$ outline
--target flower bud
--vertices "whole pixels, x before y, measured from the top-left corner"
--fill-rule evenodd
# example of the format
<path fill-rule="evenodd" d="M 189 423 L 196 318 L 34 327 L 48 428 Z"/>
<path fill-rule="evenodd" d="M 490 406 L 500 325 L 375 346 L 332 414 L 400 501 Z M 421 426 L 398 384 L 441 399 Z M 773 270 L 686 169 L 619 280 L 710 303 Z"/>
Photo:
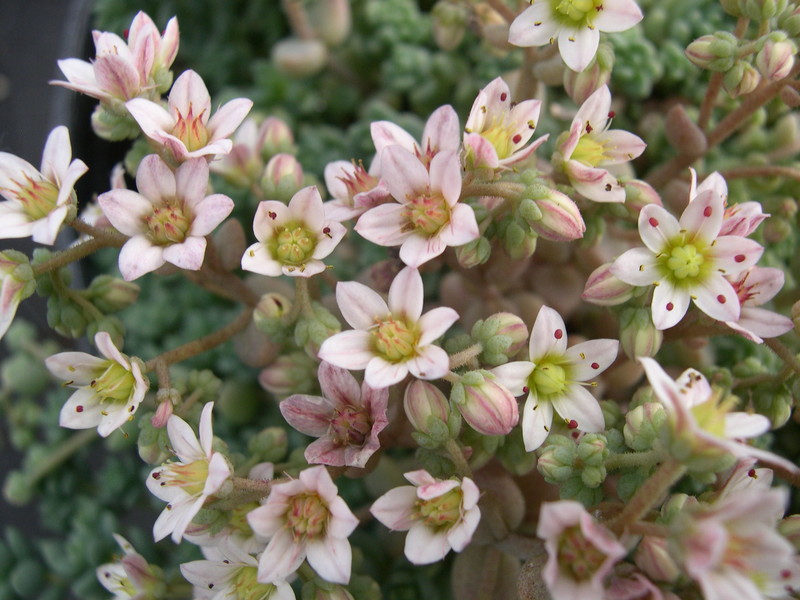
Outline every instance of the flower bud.
<path fill-rule="evenodd" d="M 800 35 L 800 6 L 796 6 L 792 11 L 786 11 L 779 16 L 777 23 L 779 28 L 793 37 Z"/>
<path fill-rule="evenodd" d="M 738 47 L 738 41 L 731 33 L 719 31 L 712 35 L 704 35 L 692 42 L 686 49 L 685 54 L 688 59 L 700 68 L 723 72 L 728 70 L 734 65 L 736 52 Z"/>
<path fill-rule="evenodd" d="M 656 581 L 663 582 L 674 582 L 681 574 L 681 570 L 669 554 L 667 546 L 668 542 L 666 538 L 651 536 L 644 536 L 638 546 L 634 558 L 635 563 L 647 576 Z"/>
<path fill-rule="evenodd" d="M 583 292 L 581 298 L 593 304 L 601 306 L 613 306 L 627 302 L 632 296 L 635 288 L 619 279 L 611 273 L 611 269 L 612 263 L 610 262 L 602 265 L 594 270 L 588 278 Z"/>
<path fill-rule="evenodd" d="M 650 450 L 660 436 L 661 430 L 667 418 L 667 414 L 662 404 L 657 402 L 647 402 L 629 411 L 625 418 L 626 423 L 623 429 L 626 444 L 632 449 L 638 452 Z"/>
<path fill-rule="evenodd" d="M 776 41 L 768 38 L 763 47 L 757 54 L 755 60 L 756 67 L 761 75 L 769 81 L 776 81 L 787 77 L 791 71 L 794 64 L 794 57 L 797 51 L 796 45 L 790 39 L 784 39 Z"/>
<path fill-rule="evenodd" d="M 427 434 L 431 433 L 434 427 L 434 420 L 443 423 L 447 423 L 450 413 L 450 404 L 442 391 L 431 383 L 417 379 L 407 386 L 404 395 L 404 408 L 406 416 L 416 431 Z"/>
<path fill-rule="evenodd" d="M 261 181 L 261 187 L 266 198 L 277 200 L 285 203 L 289 201 L 295 193 L 302 188 L 304 175 L 302 167 L 295 157 L 289 154 L 277 154 L 270 159 L 265 168 Z"/>
<path fill-rule="evenodd" d="M 283 460 L 286 455 L 288 447 L 288 438 L 287 433 L 282 427 L 267 427 L 254 436 L 250 437 L 247 447 L 249 455 L 262 462 L 273 463 Z"/>
<path fill-rule="evenodd" d="M 706 136 L 693 119 L 690 118 L 682 104 L 674 104 L 667 113 L 665 121 L 665 133 L 668 141 L 672 147 L 680 153 L 690 156 L 700 156 L 705 154 L 707 146 Z"/>
<path fill-rule="evenodd" d="M 527 221 L 531 228 L 546 239 L 554 241 L 569 241 L 582 238 L 586 229 L 584 221 L 576 204 L 563 193 L 537 185 L 533 191 L 537 193 L 544 190 L 544 194 L 538 197 L 532 197 L 541 213 L 541 219 Z"/>
<path fill-rule="evenodd" d="M 140 288 L 137 284 L 130 282 L 108 275 L 101 275 L 94 278 L 92 282 L 85 292 L 88 298 L 98 309 L 104 313 L 113 313 L 125 309 L 136 301 L 139 295 Z"/>
<path fill-rule="evenodd" d="M 455 248 L 456 255 L 459 265 L 467 269 L 473 268 L 486 262 L 489 258 L 491 254 L 491 245 L 488 239 L 481 235 L 479 238 L 468 243 Z"/>
<path fill-rule="evenodd" d="M 495 380 L 495 376 L 487 371 L 481 370 L 471 372 L 462 377 L 460 381 L 454 385 L 454 391 L 459 386 L 463 386 L 463 402 L 456 404 L 463 417 L 472 428 L 485 435 L 507 435 L 517 423 L 519 418 L 517 401 L 509 390 Z"/>
<path fill-rule="evenodd" d="M 502 238 L 503 248 L 506 254 L 513 260 L 521 260 L 529 257 L 535 252 L 537 235 L 528 227 L 526 223 L 513 219 L 507 222 L 502 234 Z"/>
<path fill-rule="evenodd" d="M 761 77 L 756 69 L 748 63 L 743 61 L 737 61 L 730 69 L 726 71 L 723 77 L 723 86 L 731 97 L 735 98 L 739 96 L 748 94 L 756 88 L 760 81 Z"/>
<path fill-rule="evenodd" d="M 515 314 L 507 312 L 500 312 L 492 315 L 486 319 L 477 321 L 473 327 L 471 333 L 473 339 L 482 344 L 484 348 L 480 359 L 492 365 L 503 364 L 515 356 L 526 347 L 528 338 L 528 329 L 523 320 Z"/>
<path fill-rule="evenodd" d="M 278 154 L 284 153 L 289 154 L 296 154 L 297 149 L 295 143 L 294 136 L 290 127 L 282 120 L 276 117 L 267 117 L 260 125 L 258 131 L 258 150 L 263 160 L 268 161 L 273 157 Z"/>
<path fill-rule="evenodd" d="M 625 205 L 633 215 L 638 216 L 640 210 L 651 203 L 662 207 L 662 202 L 659 194 L 652 186 L 643 180 L 634 179 L 624 181 L 624 188 L 626 196 Z"/>
<path fill-rule="evenodd" d="M 663 332 L 655 327 L 649 309 L 626 309 L 620 315 L 620 342 L 623 350 L 628 357 L 634 360 L 640 357 L 652 357 L 659 351 L 663 338 Z"/>
<path fill-rule="evenodd" d="M 587 433 L 579 440 L 577 448 L 577 456 L 585 465 L 592 466 L 602 466 L 609 454 L 606 437 L 602 434 L 598 433 Z"/>
<path fill-rule="evenodd" d="M 151 419 L 151 425 L 155 428 L 165 428 L 176 404 L 180 402 L 181 396 L 179 392 L 174 388 L 163 388 L 158 390 L 157 395 L 157 400 L 158 404 L 155 415 Z"/>
<path fill-rule="evenodd" d="M 573 476 L 574 472 L 573 465 L 576 459 L 577 447 L 572 439 L 560 435 L 549 435 L 545 447 L 540 452 L 536 467 L 548 483 L 557 484 L 565 481 Z"/>
<path fill-rule="evenodd" d="M 583 104 L 595 91 L 609 82 L 615 59 L 612 46 L 607 43 L 601 43 L 594 58 L 587 68 L 580 72 L 576 72 L 569 69 L 564 70 L 563 84 L 567 93 L 574 102 L 579 105 Z"/>
<path fill-rule="evenodd" d="M 145 463 L 153 465 L 165 462 L 170 455 L 168 448 L 169 440 L 166 428 L 157 428 L 152 425 L 151 418 L 147 418 L 143 415 L 139 422 L 140 433 L 137 440 L 138 452 L 140 457 Z"/>
<path fill-rule="evenodd" d="M 341 44 L 350 34 L 352 27 L 352 20 L 350 4 L 350 0 L 327 0 L 323 2 L 313 2 L 308 5 L 308 14 L 312 27 L 326 45 L 332 47 Z"/>
<path fill-rule="evenodd" d="M 599 488 L 603 483 L 607 476 L 607 471 L 604 465 L 591 466 L 587 464 L 581 472 L 580 480 L 582 484 L 588 488 L 593 489 Z"/>
<path fill-rule="evenodd" d="M 141 130 L 138 124 L 123 106 L 121 113 L 114 112 L 101 104 L 98 104 L 93 112 L 91 116 L 91 125 L 94 132 L 101 138 L 108 141 L 120 141 L 128 139 L 135 139 L 140 135 Z"/>
<path fill-rule="evenodd" d="M 312 393 L 315 389 L 317 382 L 316 373 L 318 364 L 304 352 L 295 352 L 290 354 L 279 356 L 272 365 L 261 371 L 258 382 L 268 391 L 280 399 L 296 393 Z"/>
<path fill-rule="evenodd" d="M 738 4 L 741 12 L 744 16 L 757 21 L 766 21 L 773 18 L 777 15 L 785 10 L 789 0 L 739 0 Z"/>
<path fill-rule="evenodd" d="M 449 51 L 455 49 L 462 41 L 466 31 L 469 15 L 468 9 L 462 5 L 448 0 L 439 0 L 431 11 L 433 23 L 433 33 L 435 42 L 442 50 Z"/>
<path fill-rule="evenodd" d="M 272 48 L 272 60 L 277 69 L 289 76 L 301 78 L 309 77 L 319 72 L 327 64 L 328 58 L 327 48 L 322 41 L 315 39 L 305 39 L 289 38 L 277 42 Z"/>

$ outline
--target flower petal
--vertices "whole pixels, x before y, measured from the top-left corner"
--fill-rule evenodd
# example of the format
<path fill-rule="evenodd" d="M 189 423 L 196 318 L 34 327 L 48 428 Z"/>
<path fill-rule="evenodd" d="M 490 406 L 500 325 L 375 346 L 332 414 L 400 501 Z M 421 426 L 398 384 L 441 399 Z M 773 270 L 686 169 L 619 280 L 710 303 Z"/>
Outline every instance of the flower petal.
<path fill-rule="evenodd" d="M 731 284 L 721 275 L 717 273 L 711 273 L 703 283 L 692 289 L 692 298 L 696 306 L 707 315 L 719 321 L 738 321 L 740 313 L 740 304 L 736 292 Z"/>
<path fill-rule="evenodd" d="M 523 388 L 528 385 L 528 378 L 533 371 L 535 366 L 531 361 L 513 361 L 493 368 L 489 371 L 494 374 L 499 382 L 511 392 L 515 397 L 519 397 L 525 393 Z"/>
<path fill-rule="evenodd" d="M 323 228 L 325 215 L 323 204 L 320 194 L 316 186 L 308 186 L 296 192 L 288 204 L 289 210 L 294 218 L 305 222 L 307 228 L 312 231 L 319 231 Z"/>
<path fill-rule="evenodd" d="M 594 24 L 601 32 L 620 32 L 631 28 L 642 20 L 643 15 L 640 9 L 634 0 L 604 0 L 601 11 L 595 16 Z"/>
<path fill-rule="evenodd" d="M 391 311 L 381 296 L 369 287 L 357 282 L 339 282 L 336 287 L 336 296 L 337 304 L 346 322 L 356 329 L 367 330 L 385 319 Z"/>
<path fill-rule="evenodd" d="M 392 202 L 374 207 L 363 213 L 359 218 L 354 229 L 364 238 L 380 246 L 396 246 L 401 244 L 409 237 L 410 233 L 404 229 L 408 222 L 403 205 Z"/>
<path fill-rule="evenodd" d="M 690 299 L 690 293 L 686 290 L 674 288 L 668 281 L 663 280 L 654 288 L 651 309 L 653 322 L 657 329 L 661 330 L 670 328 L 675 325 L 681 320 L 688 310 Z"/>
<path fill-rule="evenodd" d="M 187 237 L 183 243 L 170 245 L 163 248 L 162 256 L 164 260 L 180 268 L 190 270 L 199 270 L 203 264 L 206 245 L 206 239 L 203 237 Z"/>
<path fill-rule="evenodd" d="M 623 282 L 630 285 L 637 286 L 646 286 L 651 285 L 663 278 L 659 271 L 656 259 L 652 251 L 646 248 L 634 248 L 625 252 L 616 259 L 610 269 L 611 274 Z"/>
<path fill-rule="evenodd" d="M 690 239 L 700 241 L 710 245 L 718 236 L 724 215 L 724 206 L 721 198 L 709 190 L 695 197 L 687 206 L 680 218 L 680 227 L 690 233 Z"/>
<path fill-rule="evenodd" d="M 319 358 L 340 367 L 351 370 L 360 370 L 365 369 L 374 356 L 371 349 L 372 336 L 369 332 L 361 330 L 351 330 L 338 333 L 326 339 L 320 347 L 318 354 Z"/>
<path fill-rule="evenodd" d="M 573 381 L 583 382 L 588 381 L 604 371 L 613 363 L 618 354 L 619 342 L 613 339 L 598 339 L 576 344 L 566 350 L 565 354 L 570 360 L 570 374 Z"/>
<path fill-rule="evenodd" d="M 417 269 L 411 267 L 407 267 L 400 271 L 391 284 L 388 297 L 388 307 L 392 315 L 399 316 L 411 322 L 417 322 L 420 318 L 422 311 L 424 291 L 421 275 Z"/>
<path fill-rule="evenodd" d="M 565 324 L 559 313 L 550 307 L 542 306 L 536 318 L 531 332 L 529 346 L 529 356 L 534 363 L 549 354 L 563 354 L 567 347 L 567 334 Z"/>
<path fill-rule="evenodd" d="M 406 537 L 404 552 L 408 560 L 413 564 L 419 565 L 430 564 L 443 559 L 449 553 L 450 548 L 445 531 L 435 531 L 420 521 L 411 526 Z"/>
<path fill-rule="evenodd" d="M 551 398 L 552 406 L 557 413 L 568 422 L 574 420 L 581 431 L 594 432 L 603 431 L 605 427 L 604 417 L 598 401 L 590 392 L 580 385 L 572 384 L 563 396 Z"/>
<path fill-rule="evenodd" d="M 548 45 L 557 33 L 559 26 L 552 13 L 549 2 L 537 2 L 525 9 L 512 23 L 510 27 L 508 40 L 512 44 L 523 47 Z"/>
<path fill-rule="evenodd" d="M 379 357 L 373 356 L 367 365 L 365 370 L 364 381 L 373 388 L 385 388 L 400 382 L 408 375 L 408 367 L 407 363 L 390 363 Z"/>
<path fill-rule="evenodd" d="M 347 584 L 350 578 L 352 558 L 352 549 L 347 539 L 338 538 L 327 534 L 322 540 L 312 539 L 306 543 L 306 552 L 309 565 L 325 580 L 336 583 Z"/>
<path fill-rule="evenodd" d="M 583 27 L 579 29 L 570 29 L 564 28 L 558 34 L 558 41 L 559 51 L 562 58 L 567 66 L 574 71 L 578 72 L 582 71 L 587 67 L 594 57 L 597 51 L 599 44 L 599 30 L 596 28 Z"/>
<path fill-rule="evenodd" d="M 522 431 L 523 439 L 526 451 L 530 452 L 540 447 L 547 437 L 552 424 L 553 414 L 553 407 L 548 401 L 540 402 L 536 399 L 535 394 L 531 393 L 528 397 L 523 408 L 522 423 Z"/>
<path fill-rule="evenodd" d="M 300 541 L 295 541 L 288 528 L 280 528 L 270 540 L 266 548 L 259 558 L 259 563 L 257 579 L 262 583 L 269 583 L 284 580 L 292 574 L 299 568 L 306 556 L 306 545 Z"/>
<path fill-rule="evenodd" d="M 375 518 L 391 530 L 400 531 L 408 530 L 415 521 L 414 514 L 414 506 L 417 500 L 416 490 L 415 486 L 401 486 L 390 490 L 377 499 L 371 506 L 370 511 Z"/>
<path fill-rule="evenodd" d="M 420 332 L 420 337 L 418 343 L 421 346 L 425 346 L 431 343 L 440 337 L 458 320 L 459 316 L 457 312 L 453 309 L 448 307 L 439 307 L 426 312 L 418 321 L 418 325 Z"/>
<path fill-rule="evenodd" d="M 334 413 L 331 404 L 326 398 L 301 394 L 295 394 L 281 401 L 279 407 L 284 418 L 293 428 L 302 433 L 314 437 L 321 437 L 327 433 Z"/>
<path fill-rule="evenodd" d="M 402 204 L 426 192 L 429 188 L 429 175 L 427 169 L 414 154 L 399 146 L 389 146 L 381 155 L 382 177 L 393 197 Z"/>
<path fill-rule="evenodd" d="M 420 379 L 433 380 L 439 379 L 449 372 L 449 357 L 443 349 L 437 346 L 430 345 L 419 349 L 417 355 L 405 363 L 411 374 Z"/>
<path fill-rule="evenodd" d="M 440 236 L 431 237 L 423 236 L 416 233 L 413 233 L 404 240 L 399 253 L 400 259 L 409 267 L 416 269 L 428 261 L 441 255 L 445 250 L 447 246 Z"/>
<path fill-rule="evenodd" d="M 638 229 L 641 238 L 646 247 L 656 254 L 660 253 L 669 242 L 680 234 L 681 226 L 675 218 L 661 206 L 651 204 L 646 206 L 641 210 L 638 221 Z"/>
<path fill-rule="evenodd" d="M 131 281 L 149 272 L 156 270 L 164 264 L 163 250 L 161 247 L 153 245 L 144 235 L 136 235 L 128 240 L 121 249 L 119 255 L 119 268 L 123 278 L 127 281 Z"/>

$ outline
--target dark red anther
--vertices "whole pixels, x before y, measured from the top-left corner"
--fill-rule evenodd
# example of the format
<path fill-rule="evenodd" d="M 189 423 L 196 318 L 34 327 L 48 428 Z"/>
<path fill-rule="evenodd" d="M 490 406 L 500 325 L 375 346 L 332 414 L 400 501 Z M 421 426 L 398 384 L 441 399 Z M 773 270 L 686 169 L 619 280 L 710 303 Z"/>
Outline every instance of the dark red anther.
<path fill-rule="evenodd" d="M 577 429 L 578 425 L 577 421 L 573 419 L 572 419 L 567 423 L 567 427 L 570 429 Z"/>

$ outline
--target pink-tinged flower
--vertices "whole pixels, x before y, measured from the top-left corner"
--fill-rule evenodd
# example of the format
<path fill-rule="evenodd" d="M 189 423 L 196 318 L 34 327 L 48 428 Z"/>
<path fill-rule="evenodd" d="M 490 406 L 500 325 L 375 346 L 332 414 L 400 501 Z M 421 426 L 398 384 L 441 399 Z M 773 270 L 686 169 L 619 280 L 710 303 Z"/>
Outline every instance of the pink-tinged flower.
<path fill-rule="evenodd" d="M 614 306 L 627 302 L 633 295 L 634 287 L 622 281 L 612 274 L 611 269 L 612 263 L 605 263 L 592 272 L 586 282 L 581 298 L 593 304 L 601 306 Z"/>
<path fill-rule="evenodd" d="M 325 340 L 318 353 L 320 359 L 349 370 L 365 370 L 364 381 L 373 388 L 384 388 L 402 381 L 409 372 L 417 378 L 432 380 L 442 378 L 449 370 L 449 357 L 443 349 L 433 344 L 458 318 L 458 314 L 450 307 L 439 307 L 422 314 L 423 296 L 422 278 L 416 269 L 407 266 L 394 279 L 389 289 L 388 303 L 376 292 L 357 282 L 341 282 L 337 284 L 336 293 L 337 303 L 344 318 L 354 329 L 336 334 Z"/>
<path fill-rule="evenodd" d="M 126 539 L 116 533 L 112 535 L 125 554 L 111 563 L 104 564 L 97 568 L 96 573 L 97 578 L 103 587 L 114 595 L 112 600 L 145 600 L 156 597 L 161 597 L 165 591 L 165 583 L 160 569 L 149 564 L 134 548 Z"/>
<path fill-rule="evenodd" d="M 385 149 L 392 146 L 399 146 L 414 154 L 427 168 L 438 153 L 443 152 L 459 153 L 461 135 L 458 117 L 451 105 L 444 105 L 435 110 L 428 119 L 424 128 L 421 143 L 417 143 L 409 133 L 394 123 L 387 121 L 376 121 L 371 124 L 371 136 L 377 153 L 375 161 L 370 170 L 373 174 L 383 174 L 385 169 L 382 165 L 382 154 Z"/>
<path fill-rule="evenodd" d="M 399 146 L 391 146 L 382 153 L 383 177 L 388 190 L 398 202 L 379 205 L 365 212 L 358 220 L 355 229 L 361 236 L 381 246 L 401 246 L 399 255 L 405 264 L 415 268 L 442 254 L 447 246 L 459 246 L 477 239 L 480 235 L 474 212 L 469 205 L 459 202 L 462 181 L 460 163 L 457 156 L 450 152 L 440 152 L 431 159 L 429 170 L 411 153 Z"/>
<path fill-rule="evenodd" d="M 367 210 L 384 202 L 391 200 L 391 195 L 384 182 L 375 175 L 376 170 L 374 165 L 367 171 L 359 161 L 357 165 L 355 161 L 348 162 L 339 160 L 327 164 L 324 171 L 325 183 L 329 193 L 334 199 L 325 203 L 326 214 L 329 219 L 340 222 L 348 220 L 361 215 Z"/>
<path fill-rule="evenodd" d="M 93 31 L 96 54 L 94 61 L 90 63 L 76 58 L 58 60 L 59 67 L 68 81 L 52 81 L 54 85 L 62 86 L 97 99 L 117 111 L 125 101 L 138 97 L 157 98 L 159 93 L 167 89 L 171 80 L 169 70 L 177 54 L 179 39 L 178 23 L 176 18 L 170 19 L 162 37 L 150 17 L 143 12 L 138 12 L 129 29 L 127 42 L 114 33 Z"/>
<path fill-rule="evenodd" d="M 622 572 L 614 572 L 610 577 L 602 600 L 681 600 L 670 592 L 664 592 L 644 575 L 632 569 L 622 569 L 629 563 L 622 563 L 618 570 Z"/>
<path fill-rule="evenodd" d="M 178 164 L 192 158 L 203 157 L 212 158 L 216 155 L 230 152 L 233 144 L 229 137 L 243 121 L 252 106 L 252 101 L 245 98 L 233 99 L 222 106 L 211 116 L 211 100 L 205 84 L 200 76 L 192 70 L 187 70 L 176 81 L 169 95 L 169 111 L 157 103 L 144 98 L 136 98 L 127 102 L 126 107 L 146 136 L 163 148 L 166 157 Z"/>
<path fill-rule="evenodd" d="M 324 466 L 316 466 L 303 470 L 297 479 L 284 483 L 273 485 L 265 504 L 248 513 L 248 522 L 256 533 L 270 540 L 259 560 L 258 581 L 264 584 L 284 580 L 298 569 L 305 558 L 318 575 L 327 581 L 345 584 L 349 582 L 351 572 L 352 550 L 347 539 L 359 523 L 339 494 L 338 490 Z"/>
<path fill-rule="evenodd" d="M 52 130 L 45 144 L 40 171 L 24 160 L 12 154 L 0 152 L 0 193 L 7 201 L 0 203 L 0 239 L 31 237 L 36 243 L 52 245 L 69 211 L 76 203 L 73 188 L 76 182 L 89 168 L 79 159 L 70 161 L 72 153 L 68 129 L 62 125 Z"/>
<path fill-rule="evenodd" d="M 493 169 L 506 168 L 529 158 L 540 145 L 545 142 L 548 136 L 543 136 L 527 146 L 537 125 L 542 102 L 538 100 L 525 100 L 516 104 L 512 103 L 509 87 L 503 79 L 499 77 L 491 82 L 479 92 L 473 104 L 465 127 L 464 144 L 468 151 L 468 159 L 473 161 L 474 166 Z"/>
<path fill-rule="evenodd" d="M 674 382 L 652 358 L 639 358 L 654 393 L 664 406 L 670 426 L 669 437 L 669 449 L 678 460 L 689 461 L 689 467 L 693 458 L 697 458 L 699 468 L 707 469 L 709 460 L 729 454 L 739 458 L 753 457 L 773 465 L 778 465 L 793 473 L 800 473 L 800 468 L 790 461 L 770 452 L 749 445 L 737 440 L 759 436 L 770 429 L 770 420 L 763 415 L 732 411 L 733 396 L 720 401 L 720 394 L 712 389 L 706 378 L 694 369 L 688 369 Z"/>
<path fill-rule="evenodd" d="M 722 321 L 738 321 L 740 314 L 740 304 L 735 290 L 726 277 L 734 277 L 755 264 L 764 250 L 758 243 L 743 237 L 719 234 L 724 218 L 724 198 L 713 189 L 705 189 L 690 201 L 679 221 L 659 205 L 648 205 L 641 210 L 638 222 L 639 234 L 646 247 L 628 250 L 616 259 L 610 272 L 624 282 L 636 286 L 654 286 L 651 308 L 653 321 L 658 329 L 667 329 L 678 323 L 687 312 L 691 300 L 703 312 L 712 318 Z"/>
<path fill-rule="evenodd" d="M 541 218 L 527 220 L 530 227 L 543 238 L 554 241 L 570 241 L 582 238 L 587 228 L 576 203 L 563 193 L 553 189 L 546 189 L 545 193 L 534 201 L 541 214 Z"/>
<path fill-rule="evenodd" d="M 156 155 L 148 155 L 141 161 L 136 178 L 138 193 L 125 189 L 115 189 L 100 195 L 98 201 L 104 213 L 113 226 L 122 233 L 131 237 L 120 250 L 119 267 L 124 278 L 129 281 L 157 269 L 167 262 L 187 270 L 199 270 L 203 263 L 206 246 L 205 236 L 212 232 L 233 210 L 233 200 L 222 194 L 206 195 L 208 189 L 209 169 L 205 159 L 195 159 L 185 162 L 174 172 Z"/>
<path fill-rule="evenodd" d="M 146 483 L 149 491 L 158 498 L 169 503 L 155 522 L 153 530 L 155 540 L 159 541 L 170 534 L 175 544 L 180 542 L 190 522 L 201 509 L 208 498 L 214 495 L 232 474 L 231 468 L 226 458 L 220 453 L 213 450 L 212 411 L 214 406 L 212 401 L 203 407 L 199 425 L 199 442 L 192 429 L 184 420 L 175 415 L 170 417 L 167 428 L 171 448 L 177 457 L 178 462 L 168 462 L 150 472 Z"/>
<path fill-rule="evenodd" d="M 181 564 L 180 569 L 184 578 L 195 587 L 197 594 L 201 594 L 211 600 L 295 600 L 296 596 L 289 584 L 284 581 L 278 581 L 274 583 L 261 583 L 257 580 L 258 560 L 229 541 L 224 541 L 217 546 L 202 548 L 207 560 L 198 560 Z"/>
<path fill-rule="evenodd" d="M 524 47 L 541 46 L 554 43 L 557 39 L 560 54 L 567 66 L 574 71 L 583 71 L 595 56 L 599 43 L 600 32 L 616 33 L 629 29 L 642 20 L 643 14 L 634 0 L 533 0 L 532 5 L 524 11 L 512 22 L 509 33 L 509 43 Z"/>
<path fill-rule="evenodd" d="M 268 276 L 278 276 L 282 274 L 290 276 L 310 277 L 323 271 L 326 267 L 322 260 L 332 252 L 346 233 L 346 228 L 340 223 L 327 219 L 320 193 L 314 185 L 302 189 L 295 194 L 287 205 L 277 201 L 263 201 L 259 204 L 254 220 L 253 229 L 258 242 L 250 246 L 244 253 L 241 263 L 243 269 Z"/>
<path fill-rule="evenodd" d="M 591 516 L 580 503 L 572 501 L 546 502 L 541 508 L 536 535 L 544 540 L 548 556 L 542 575 L 553 600 L 602 600 L 604 596 L 604 580 L 614 566 L 627 552 L 620 542 Z"/>
<path fill-rule="evenodd" d="M 485 435 L 507 435 L 517 423 L 519 418 L 517 401 L 511 392 L 497 381 L 497 377 L 489 371 L 481 370 L 466 373 L 454 387 L 452 397 L 458 396 L 456 406 L 463 417 L 472 428 Z"/>
<path fill-rule="evenodd" d="M 604 85 L 593 93 L 579 109 L 571 124 L 569 132 L 564 134 L 559 140 L 556 156 L 556 162 L 560 163 L 572 186 L 585 197 L 596 202 L 625 202 L 625 191 L 615 176 L 604 167 L 626 163 L 641 155 L 646 145 L 638 136 L 623 130 L 608 130 L 612 116 L 611 107 L 611 95 L 608 87 Z"/>
<path fill-rule="evenodd" d="M 731 282 L 741 305 L 740 318 L 736 321 L 725 322 L 730 328 L 740 333 L 745 337 L 757 343 L 762 343 L 764 338 L 770 338 L 780 336 L 793 328 L 793 321 L 787 317 L 771 311 L 757 307 L 772 299 L 783 287 L 785 276 L 782 270 L 776 268 L 752 267 Z"/>
<path fill-rule="evenodd" d="M 20 302 L 34 293 L 36 284 L 28 257 L 19 251 L 7 250 L 0 253 L 0 339 L 4 336 L 13 321 Z"/>
<path fill-rule="evenodd" d="M 714 172 L 709 175 L 698 185 L 696 171 L 690 168 L 691 177 L 690 190 L 690 202 L 708 190 L 717 197 L 721 198 L 725 209 L 719 236 L 731 235 L 747 237 L 770 215 L 763 212 L 761 204 L 755 201 L 743 202 L 732 205 L 727 205 L 728 194 L 726 182 L 720 173 Z"/>
<path fill-rule="evenodd" d="M 522 432 L 526 451 L 532 451 L 540 447 L 549 434 L 555 410 L 573 429 L 589 432 L 600 432 L 606 427 L 598 400 L 583 386 L 590 385 L 589 381 L 607 369 L 617 357 L 619 341 L 610 339 L 600 339 L 580 343 L 568 348 L 565 324 L 561 316 L 551 308 L 543 306 L 540 310 L 532 329 L 529 345 L 529 361 L 516 361 L 507 363 L 491 370 L 500 382 L 516 396 L 528 395 L 523 409 Z"/>
<path fill-rule="evenodd" d="M 750 488 L 717 500 L 710 505 L 699 503 L 681 512 L 671 524 L 670 542 L 676 556 L 681 562 L 686 573 L 698 583 L 706 600 L 761 600 L 765 598 L 785 598 L 790 590 L 798 584 L 795 551 L 791 543 L 776 531 L 777 518 L 783 514 L 788 498 L 787 490 L 779 488 L 762 489 Z"/>
<path fill-rule="evenodd" d="M 52 374 L 66 381 L 65 386 L 77 389 L 61 409 L 59 425 L 71 429 L 86 429 L 96 427 L 100 436 L 105 437 L 131 419 L 149 388 L 149 381 L 142 373 L 142 365 L 140 359 L 127 357 L 116 348 L 107 332 L 100 331 L 96 334 L 94 342 L 104 359 L 81 352 L 63 352 L 47 358 L 45 364 Z"/>
<path fill-rule="evenodd" d="M 405 543 L 405 555 L 410 562 L 418 565 L 429 564 L 443 559 L 451 549 L 460 553 L 470 542 L 480 520 L 480 509 L 477 504 L 480 494 L 478 487 L 470 478 L 441 480 L 433 477 L 425 469 L 405 473 L 405 478 L 414 485 L 393 488 L 376 500 L 369 510 L 382 524 L 395 531 L 408 531 Z"/>
<path fill-rule="evenodd" d="M 386 413 L 388 402 L 388 388 L 374 389 L 365 382 L 361 386 L 347 370 L 323 362 L 319 367 L 318 375 L 323 397 L 295 393 L 280 403 L 280 411 L 289 424 L 302 433 L 319 438 L 305 449 L 305 458 L 311 464 L 323 464 L 333 466 L 364 467 L 368 459 L 380 446 L 378 435 L 388 424 Z"/>

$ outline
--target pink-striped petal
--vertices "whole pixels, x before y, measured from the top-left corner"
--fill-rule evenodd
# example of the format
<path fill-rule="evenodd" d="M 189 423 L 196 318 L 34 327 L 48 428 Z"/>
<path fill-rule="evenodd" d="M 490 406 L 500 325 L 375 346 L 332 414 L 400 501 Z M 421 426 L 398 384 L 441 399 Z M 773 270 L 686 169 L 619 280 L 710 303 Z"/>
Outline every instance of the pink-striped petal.
<path fill-rule="evenodd" d="M 130 238 L 121 249 L 119 255 L 119 268 L 123 278 L 127 281 L 132 281 L 149 272 L 156 270 L 164 264 L 163 249 L 158 246 L 154 246 L 144 235 L 137 235 Z"/>
<path fill-rule="evenodd" d="M 427 312 L 418 319 L 418 325 L 420 332 L 420 337 L 418 342 L 420 346 L 428 345 L 440 337 L 458 320 L 459 316 L 457 312 L 453 309 L 448 307 L 438 307 Z"/>
<path fill-rule="evenodd" d="M 153 214 L 153 204 L 143 195 L 127 189 L 117 189 L 101 194 L 98 198 L 98 203 L 109 222 L 121 233 L 128 236 L 133 236 L 146 233 L 147 229 L 144 218 Z"/>
<path fill-rule="evenodd" d="M 429 190 L 429 175 L 427 169 L 414 154 L 399 146 L 390 146 L 381 153 L 382 177 L 392 195 L 399 203 L 406 203 Z"/>
<path fill-rule="evenodd" d="M 416 269 L 427 262 L 441 255 L 445 250 L 447 246 L 443 239 L 439 236 L 429 237 L 413 233 L 402 242 L 399 254 L 400 259 L 410 268 Z"/>
<path fill-rule="evenodd" d="M 378 388 L 386 388 L 403 380 L 408 375 L 408 367 L 406 363 L 390 363 L 379 357 L 373 357 L 366 366 L 364 379 L 371 387 Z"/>
<path fill-rule="evenodd" d="M 173 244 L 163 247 L 162 258 L 166 261 L 180 268 L 195 271 L 200 269 L 204 260 L 204 255 L 207 243 L 205 237 L 187 237 L 182 244 Z"/>
<path fill-rule="evenodd" d="M 380 246 L 396 246 L 401 244 L 412 234 L 404 229 L 408 222 L 403 205 L 392 202 L 387 204 L 383 204 L 370 209 L 363 213 L 357 222 L 354 229 L 364 238 Z"/>
<path fill-rule="evenodd" d="M 442 348 L 432 345 L 428 345 L 417 350 L 417 355 L 406 363 L 407 370 L 414 376 L 420 379 L 429 380 L 435 380 L 441 378 L 449 372 L 449 356 Z"/>

